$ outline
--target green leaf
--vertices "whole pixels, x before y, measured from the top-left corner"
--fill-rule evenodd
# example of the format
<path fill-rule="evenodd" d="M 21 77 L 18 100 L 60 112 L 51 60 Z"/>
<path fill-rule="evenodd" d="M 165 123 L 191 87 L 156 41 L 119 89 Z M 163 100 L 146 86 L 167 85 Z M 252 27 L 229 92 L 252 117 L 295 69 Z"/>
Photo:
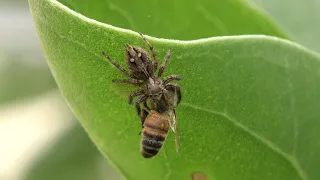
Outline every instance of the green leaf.
<path fill-rule="evenodd" d="M 49 146 L 45 153 L 41 154 L 34 162 L 29 170 L 25 175 L 24 179 L 29 180 L 58 180 L 74 180 L 72 179 L 81 180 L 90 180 L 88 179 L 96 180 L 111 179 L 113 180 L 120 179 L 118 175 L 102 157 L 92 143 L 80 125 L 77 124 L 56 140 L 53 144 Z"/>
<path fill-rule="evenodd" d="M 139 152 L 141 124 L 133 106 L 127 105 L 127 96 L 133 88 L 110 83 L 112 79 L 125 77 L 119 71 L 107 62 L 100 52 L 105 51 L 119 63 L 124 64 L 124 43 L 145 46 L 137 33 L 107 25 L 86 18 L 70 10 L 56 1 L 44 0 L 29 0 L 39 37 L 48 58 L 48 62 L 61 91 L 83 126 L 99 149 L 115 164 L 127 179 L 188 179 L 194 171 L 204 172 L 209 179 L 315 179 L 320 177 L 318 169 L 320 165 L 320 144 L 316 143 L 320 132 L 319 93 L 320 57 L 296 44 L 280 39 L 264 36 L 244 36 L 222 37 L 191 41 L 177 41 L 147 37 L 155 48 L 159 57 L 163 57 L 169 46 L 172 52 L 172 56 L 165 74 L 180 74 L 185 78 L 180 82 L 183 92 L 183 101 L 177 108 L 177 115 L 180 126 L 180 153 L 175 152 L 174 139 L 171 133 L 159 155 L 153 159 L 143 159 Z M 276 31 L 269 31 L 278 36 Z M 262 33 L 260 28 L 255 31 Z"/>
<path fill-rule="evenodd" d="M 260 11 L 252 7 L 244 1 L 240 0 L 224 1 L 226 0 L 200 0 L 196 1 L 174 0 L 176 1 L 168 0 L 155 1 L 145 0 L 126 1 L 124 0 L 115 1 L 105 0 L 90 0 L 92 1 L 82 0 L 73 1 L 67 0 L 58 0 L 75 11 L 95 20 L 118 27 L 129 29 L 138 32 L 161 38 L 185 40 L 204 38 L 215 36 L 247 34 L 259 34 L 274 35 L 280 37 L 287 37 L 273 22 Z"/>
<path fill-rule="evenodd" d="M 302 44 L 320 53 L 320 44 L 319 42 L 320 38 L 319 34 L 320 30 L 320 5 L 318 0 L 298 0 L 290 1 L 290 4 L 286 1 L 270 0 L 251 0 L 262 7 L 284 26 L 287 30 L 293 34 L 297 42 Z"/>

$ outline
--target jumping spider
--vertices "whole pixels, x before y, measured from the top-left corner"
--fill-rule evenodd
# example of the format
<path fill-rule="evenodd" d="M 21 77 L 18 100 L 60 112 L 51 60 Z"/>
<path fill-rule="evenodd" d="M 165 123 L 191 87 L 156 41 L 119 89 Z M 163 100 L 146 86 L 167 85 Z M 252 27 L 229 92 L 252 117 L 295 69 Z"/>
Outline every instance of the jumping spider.
<path fill-rule="evenodd" d="M 130 71 L 125 70 L 122 66 L 117 63 L 109 56 L 105 52 L 101 52 L 110 62 L 127 76 L 130 78 L 124 79 L 116 79 L 111 82 L 118 83 L 126 83 L 135 85 L 141 87 L 142 89 L 134 91 L 130 94 L 128 100 L 129 104 L 132 104 L 133 98 L 139 96 L 135 103 L 137 112 L 143 123 L 150 109 L 158 111 L 159 113 L 167 111 L 170 105 L 169 105 L 172 100 L 172 91 L 176 94 L 177 98 L 177 102 L 174 103 L 177 104 L 181 101 L 181 93 L 180 86 L 174 83 L 170 83 L 171 81 L 176 80 L 181 80 L 181 77 L 178 75 L 169 75 L 163 81 L 161 78 L 166 67 L 168 61 L 170 57 L 170 49 L 168 50 L 166 55 L 156 76 L 155 73 L 158 68 L 158 59 L 153 47 L 142 34 L 140 34 L 142 38 L 145 43 L 149 48 L 152 54 L 153 62 L 151 59 L 145 49 L 139 47 L 126 44 L 126 63 Z M 145 108 L 141 112 L 141 106 L 139 105 L 143 103 Z M 148 105 L 147 102 L 148 98 L 150 101 L 151 109 Z"/>

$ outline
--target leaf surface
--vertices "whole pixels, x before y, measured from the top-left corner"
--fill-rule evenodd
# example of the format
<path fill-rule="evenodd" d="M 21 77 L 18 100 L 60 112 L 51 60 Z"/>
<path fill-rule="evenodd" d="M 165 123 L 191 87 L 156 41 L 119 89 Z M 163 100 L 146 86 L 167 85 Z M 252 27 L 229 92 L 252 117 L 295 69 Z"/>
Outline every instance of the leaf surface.
<path fill-rule="evenodd" d="M 133 1 L 119 0 L 94 0 L 90 1 L 82 0 L 73 1 L 69 0 L 58 0 L 62 3 L 73 10 L 85 16 L 107 24 L 122 28 L 128 29 L 160 38 L 185 40 L 189 40 L 216 36 L 250 34 L 261 34 L 272 35 L 285 38 L 288 37 L 274 22 L 261 11 L 242 0 L 234 0 L 230 1 L 220 0 L 200 0 L 196 1 L 174 0 L 163 0 L 159 1 L 137 0 Z"/>
<path fill-rule="evenodd" d="M 96 145 L 119 169 L 127 179 L 188 179 L 194 171 L 204 172 L 211 179 L 319 179 L 320 145 L 316 142 L 319 135 L 319 91 L 320 59 L 318 55 L 296 44 L 276 38 L 256 35 L 221 37 L 190 41 L 177 41 L 147 37 L 155 48 L 161 60 L 167 49 L 171 48 L 172 56 L 164 75 L 180 74 L 184 77 L 180 84 L 183 91 L 183 101 L 177 108 L 177 115 L 179 119 L 180 139 L 180 151 L 176 154 L 173 133 L 170 134 L 160 154 L 154 159 L 143 159 L 139 152 L 140 131 L 141 125 L 133 106 L 127 105 L 127 96 L 134 88 L 111 83 L 111 80 L 125 77 L 101 55 L 101 51 L 105 51 L 120 64 L 124 65 L 124 47 L 125 43 L 146 47 L 137 33 L 103 24 L 80 15 L 72 11 L 56 1 L 44 0 L 29 0 L 37 29 L 51 69 L 61 91 L 76 115 Z"/>
<path fill-rule="evenodd" d="M 320 37 L 319 33 L 320 29 L 320 2 L 317 0 L 296 0 L 289 3 L 285 1 L 271 0 L 251 0 L 265 9 L 271 16 L 283 25 L 283 27 L 287 29 L 293 36 L 296 41 L 297 42 L 315 51 L 320 52 Z"/>

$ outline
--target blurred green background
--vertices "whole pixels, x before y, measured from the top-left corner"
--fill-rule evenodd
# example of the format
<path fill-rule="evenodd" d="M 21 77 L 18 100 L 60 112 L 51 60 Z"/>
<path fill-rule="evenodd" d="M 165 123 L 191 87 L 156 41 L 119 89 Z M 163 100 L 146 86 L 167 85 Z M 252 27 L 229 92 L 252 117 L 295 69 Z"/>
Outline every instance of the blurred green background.
<path fill-rule="evenodd" d="M 66 180 L 75 179 L 79 180 L 96 179 L 121 179 L 116 170 L 110 165 L 106 159 L 102 157 L 96 148 L 72 114 L 57 89 L 46 62 L 38 40 L 36 34 L 29 9 L 27 0 L 0 0 L 0 118 L 0 138 L 1 142 L 0 155 L 0 180 L 19 180 L 23 179 L 36 180 L 46 180 L 53 179 Z"/>
<path fill-rule="evenodd" d="M 28 5 L 27 0 L 0 0 L 0 120 L 0 138 L 1 142 L 0 155 L 0 180 L 18 180 L 25 179 L 29 180 L 70 179 L 107 179 L 116 180 L 122 178 L 115 169 L 98 152 L 72 114 L 57 89 L 46 63 L 37 38 Z M 251 0 L 259 8 L 265 11 L 292 36 L 295 41 L 315 51 L 320 52 L 320 34 L 320 1 L 314 0 L 294 0 L 290 1 L 264 0 Z"/>

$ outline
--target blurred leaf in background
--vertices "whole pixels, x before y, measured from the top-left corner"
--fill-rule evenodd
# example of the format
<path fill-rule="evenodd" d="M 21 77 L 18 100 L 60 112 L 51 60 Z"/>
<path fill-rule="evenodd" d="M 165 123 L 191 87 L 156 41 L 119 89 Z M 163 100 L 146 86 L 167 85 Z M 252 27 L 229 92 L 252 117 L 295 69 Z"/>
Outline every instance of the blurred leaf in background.
<path fill-rule="evenodd" d="M 8 161 L 3 159 L 0 165 L 0 169 L 5 171 L 0 171 L 0 179 L 10 179 L 23 176 L 18 174 L 18 169 L 22 168 L 22 174 L 25 168 L 29 167 L 29 159 L 34 154 L 30 151 L 35 151 L 39 153 L 37 159 L 27 173 L 29 177 L 44 180 L 56 177 L 52 175 L 58 170 L 61 174 L 60 179 L 68 180 L 76 175 L 79 177 L 90 177 L 87 173 L 93 171 L 98 172 L 100 167 L 100 177 L 117 179 L 117 171 L 112 167 L 108 165 L 108 161 L 100 156 L 100 154 L 92 144 L 79 124 L 74 120 L 77 123 L 71 128 L 60 127 L 62 132 L 64 132 L 64 136 L 58 136 L 59 140 L 55 141 L 50 140 L 51 134 L 55 134 L 55 129 L 59 127 L 51 127 L 58 123 L 49 123 L 45 126 L 46 119 L 41 120 L 38 117 L 50 116 L 51 112 L 41 111 L 44 107 L 32 108 L 42 98 L 47 98 L 48 104 L 52 103 L 52 106 L 56 106 L 61 102 L 53 99 L 56 98 L 62 98 L 54 93 L 49 98 L 46 94 L 57 91 L 56 84 L 44 58 L 43 53 L 40 48 L 40 44 L 36 36 L 27 1 L 23 0 L 19 1 L 15 0 L 2 0 L 0 3 L 0 101 L 0 112 L 4 111 L 5 118 L 2 118 L 0 122 L 0 128 L 6 128 L 6 132 L 1 131 L 1 135 L 6 136 L 10 133 L 10 128 L 14 128 L 11 132 L 15 132 L 24 126 L 23 132 L 20 130 L 20 135 L 31 136 L 22 138 L 14 137 L 9 138 L 14 141 L 6 140 L 1 142 L 3 147 L 1 152 L 11 153 L 3 156 L 10 158 L 16 158 Z M 26 113 L 18 111 L 21 105 L 28 111 L 32 111 L 37 110 L 36 115 L 39 120 L 26 122 L 31 117 L 24 117 Z M 48 147 L 42 149 L 41 139 L 48 138 Z M 16 157 L 21 150 L 10 150 L 10 148 L 21 148 L 26 150 L 21 157 Z M 70 139 L 76 141 L 73 143 L 60 143 L 61 138 Z M 32 129 L 41 127 L 42 129 L 49 128 L 46 134 L 42 134 L 44 130 Z M 84 165 L 80 162 L 85 162 L 91 166 L 86 166 L 86 170 L 83 169 Z M 63 126 L 68 126 L 71 121 L 67 120 Z M 56 117 L 61 117 L 61 114 L 67 114 L 61 111 Z M 46 163 L 50 164 L 50 168 L 44 168 Z M 32 140 L 32 142 L 19 142 L 24 140 Z M 92 173 L 93 179 L 99 176 Z M 72 161 L 64 160 L 69 156 Z M 6 114 L 6 112 L 15 113 L 15 115 Z M 32 144 L 32 148 L 23 146 Z M 40 174 L 40 169 L 46 170 Z M 92 161 L 88 160 L 89 157 L 93 157 Z M 19 117 L 13 121 L 12 117 Z M 62 119 L 69 119 L 67 116 Z M 59 118 L 55 121 L 62 121 Z M 8 112 L 8 108 L 13 109 Z M 14 127 L 14 123 L 19 123 Z M 9 137 L 0 137 L 2 139 Z M 57 148 L 52 150 L 51 147 Z M 35 122 L 39 124 L 31 124 Z M 30 133 L 26 133 L 29 129 Z M 79 169 L 78 173 L 75 169 Z M 11 144 L 6 145 L 7 142 Z"/>
<path fill-rule="evenodd" d="M 119 174 L 108 164 L 107 164 L 105 159 L 98 153 L 96 148 L 82 128 L 77 122 L 74 127 L 69 131 L 62 135 L 53 143 L 46 148 L 46 152 L 37 157 L 35 161 L 33 166 L 30 170 L 26 176 L 25 180 L 93 180 L 104 180 L 109 179 L 116 180 L 120 179 Z"/>
<path fill-rule="evenodd" d="M 292 0 L 288 1 L 270 0 L 250 0 L 265 10 L 284 27 L 293 35 L 295 40 L 300 43 L 318 52 L 320 52 L 320 7 L 320 1 L 316 0 Z"/>
<path fill-rule="evenodd" d="M 26 2 L 22 3 L 13 2 L 18 3 L 13 5 L 7 1 L 2 1 L 0 8 L 0 87 L 0 102 L 5 103 L 14 100 L 19 100 L 33 96 L 36 96 L 44 92 L 49 91 L 56 87 L 56 84 L 46 63 L 43 54 L 40 49 L 38 40 L 34 31 L 34 26 L 33 28 L 31 16 L 26 16 L 29 14 Z"/>
<path fill-rule="evenodd" d="M 29 98 L 37 96 L 45 92 L 50 91 L 55 88 L 56 88 L 56 84 L 53 79 L 48 67 L 42 64 L 37 64 L 30 62 L 27 60 L 22 60 L 24 59 L 23 55 L 16 57 L 11 56 L 5 57 L 0 61 L 1 68 L 0 69 L 0 103 L 6 103 L 14 101 L 22 100 L 25 98 Z"/>
<path fill-rule="evenodd" d="M 218 36 L 248 34 L 260 34 L 273 35 L 286 38 L 288 36 L 263 12 L 256 9 L 244 1 L 240 0 L 227 1 L 223 0 L 204 0 L 194 1 L 174 0 L 149 1 L 145 0 L 133 1 L 120 0 L 118 1 L 110 0 L 94 0 L 90 1 L 82 0 L 75 1 L 63 0 L 58 1 L 75 11 L 95 20 L 118 27 L 131 30 L 160 38 L 188 40 Z"/>

